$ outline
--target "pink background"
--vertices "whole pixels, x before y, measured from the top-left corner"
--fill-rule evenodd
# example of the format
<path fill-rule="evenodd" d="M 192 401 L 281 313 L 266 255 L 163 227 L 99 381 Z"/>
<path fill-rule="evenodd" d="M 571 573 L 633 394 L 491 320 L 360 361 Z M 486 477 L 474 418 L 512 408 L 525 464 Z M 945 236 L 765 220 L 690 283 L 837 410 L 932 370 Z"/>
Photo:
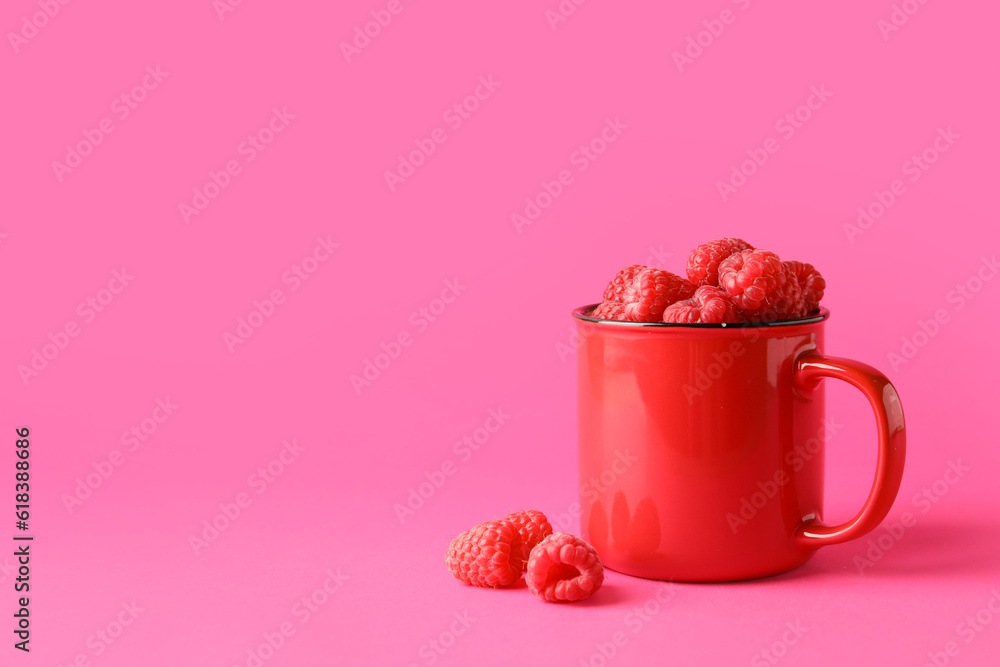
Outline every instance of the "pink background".
<path fill-rule="evenodd" d="M 341 47 L 389 2 L 275 3 L 247 0 L 221 15 L 211 0 L 160 3 L 11 0 L 0 12 L 5 131 L 0 249 L 4 338 L 2 371 L 1 534 L 13 533 L 14 428 L 32 428 L 32 650 L 29 657 L 12 649 L 13 557 L 0 555 L 3 665 L 252 665 L 266 634 L 293 629 L 265 665 L 893 664 L 987 664 L 1000 651 L 1000 618 L 987 607 L 1000 585 L 994 418 L 998 281 L 983 260 L 996 254 L 996 8 L 988 3 L 905 2 L 890 33 L 893 2 L 799 3 L 793 2 L 585 3 L 553 28 L 547 15 L 559 2 L 400 2 L 389 24 L 348 62 Z M 597 300 L 607 280 L 625 263 L 653 263 L 679 272 L 694 244 L 728 234 L 818 266 L 828 279 L 828 352 L 870 362 L 894 378 L 908 417 L 909 450 L 903 488 L 888 521 L 910 512 L 917 521 L 897 539 L 881 527 L 871 537 L 891 546 L 870 568 L 856 566 L 877 541 L 831 547 L 791 574 L 750 584 L 678 585 L 657 599 L 660 584 L 610 573 L 604 589 L 586 604 L 543 605 L 523 587 L 492 592 L 458 585 L 442 564 L 448 539 L 476 523 L 526 506 L 563 516 L 577 495 L 571 308 Z M 827 413 L 845 426 L 828 447 L 827 521 L 853 516 L 868 492 L 874 463 L 873 419 L 859 393 L 831 384 Z M 411 176 L 391 190 L 384 173 L 433 135 L 442 140 Z M 395 508 L 448 460 L 455 471 L 402 523 Z M 247 506 L 196 554 L 189 540 L 239 497 Z M 511 222 L 564 169 L 562 191 L 529 226 Z M 281 302 L 244 343 L 225 340 L 276 289 Z M 101 125 L 114 128 L 70 173 L 52 166 Z M 723 200 L 717 183 L 767 145 L 768 160 Z M 482 426 L 493 408 L 510 416 L 476 453 L 453 445 Z M 111 457 L 120 463 L 90 496 L 67 509 L 65 498 Z M 576 152 L 600 134 L 608 118 L 625 126 L 593 161 Z M 179 205 L 191 205 L 214 174 L 227 186 L 186 222 Z M 899 179 L 892 203 L 863 231 L 856 218 Z M 463 119 L 447 110 L 477 91 L 481 78 L 494 81 Z M 780 120 L 809 101 L 812 88 L 829 92 L 795 126 Z M 377 359 L 386 368 L 357 392 L 350 380 Z M 340 246 L 305 263 L 308 280 L 293 273 L 317 248 L 317 237 Z M 36 351 L 53 356 L 36 375 L 22 375 Z M 410 343 L 392 360 L 377 355 L 401 336 Z M 292 439 L 304 450 L 273 463 Z M 679 67 L 673 54 L 688 49 L 697 57 Z M 914 169 L 913 157 L 926 151 L 933 163 Z M 281 474 L 267 481 L 255 472 L 270 465 Z M 121 439 L 134 425 L 146 440 Z M 951 461 L 969 469 L 945 478 Z"/>

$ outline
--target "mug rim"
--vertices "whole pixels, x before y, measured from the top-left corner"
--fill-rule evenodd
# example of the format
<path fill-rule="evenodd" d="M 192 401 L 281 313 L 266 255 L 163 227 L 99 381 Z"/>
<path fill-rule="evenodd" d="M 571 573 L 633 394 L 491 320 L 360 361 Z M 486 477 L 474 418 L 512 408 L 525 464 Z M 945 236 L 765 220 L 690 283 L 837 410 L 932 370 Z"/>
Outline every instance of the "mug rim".
<path fill-rule="evenodd" d="M 820 307 L 818 314 L 806 318 L 768 322 L 722 323 L 694 323 L 638 322 L 608 320 L 591 317 L 585 314 L 591 312 L 601 304 L 597 303 L 578 307 L 570 313 L 575 319 L 605 326 L 631 328 L 655 328 L 708 329 L 724 330 L 742 328 L 775 328 L 813 324 L 825 321 L 830 317 L 830 311 L 824 307 Z"/>

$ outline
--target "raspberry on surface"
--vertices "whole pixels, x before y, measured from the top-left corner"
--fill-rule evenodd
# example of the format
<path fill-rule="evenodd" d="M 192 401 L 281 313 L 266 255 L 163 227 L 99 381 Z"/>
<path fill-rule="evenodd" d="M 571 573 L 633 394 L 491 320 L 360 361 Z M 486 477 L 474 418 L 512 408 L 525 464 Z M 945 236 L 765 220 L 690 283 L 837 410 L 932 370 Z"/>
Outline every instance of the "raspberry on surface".
<path fill-rule="evenodd" d="M 817 309 L 824 295 L 826 284 L 825 280 L 818 270 L 811 264 L 797 261 L 787 261 L 783 263 L 795 276 L 802 293 L 805 311 L 803 315 L 808 315 Z"/>
<path fill-rule="evenodd" d="M 695 286 L 684 278 L 670 272 L 653 268 L 646 268 L 636 274 L 631 284 L 623 292 L 622 301 L 625 305 L 625 316 L 629 321 L 640 322 L 661 322 L 665 308 L 676 301 L 688 298 L 694 294 Z"/>
<path fill-rule="evenodd" d="M 501 587 L 511 585 L 520 579 L 523 569 L 523 551 L 520 534 L 518 527 L 506 520 L 484 522 L 454 538 L 449 545 L 446 556 L 446 565 L 454 577 L 460 581 L 478 587 Z"/>
<path fill-rule="evenodd" d="M 753 248 L 754 247 L 742 239 L 736 238 L 724 238 L 709 241 L 698 246 L 690 253 L 687 264 L 687 275 L 690 282 L 697 286 L 707 285 L 719 286 L 719 275 L 718 271 L 720 263 L 734 253 Z"/>
<path fill-rule="evenodd" d="M 553 530 L 545 515 L 541 511 L 533 510 L 525 510 L 512 513 L 504 519 L 516 527 L 520 535 L 522 547 L 522 558 L 523 562 L 522 573 L 526 570 L 530 552 L 541 540 L 552 534 Z"/>
<path fill-rule="evenodd" d="M 591 315 L 593 318 L 617 321 L 627 321 L 624 304 L 617 302 L 609 302 L 605 301 L 596 308 Z"/>
<path fill-rule="evenodd" d="M 719 281 L 722 288 L 730 294 L 736 307 L 746 311 L 754 311 L 765 305 L 768 298 L 787 281 L 787 275 L 778 255 L 770 251 L 759 249 L 748 249 L 731 255 L 719 264 Z"/>
<path fill-rule="evenodd" d="M 541 541 L 531 552 L 527 568 L 526 580 L 529 588 L 536 597 L 549 602 L 571 602 L 587 599 L 602 586 L 604 578 L 604 569 L 596 551 L 592 546 L 580 538 L 566 533 L 554 533 Z"/>
<path fill-rule="evenodd" d="M 631 265 L 620 270 L 616 275 L 609 283 L 604 291 L 603 298 L 604 302 L 621 302 L 624 291 L 632 282 L 636 274 L 640 271 L 647 268 L 646 265 Z"/>
<path fill-rule="evenodd" d="M 697 288 L 692 298 L 676 302 L 667 307 L 664 312 L 663 321 L 669 323 L 681 323 L 685 324 L 734 322 L 738 321 L 735 307 L 730 295 L 722 289 L 709 285 L 704 285 Z"/>

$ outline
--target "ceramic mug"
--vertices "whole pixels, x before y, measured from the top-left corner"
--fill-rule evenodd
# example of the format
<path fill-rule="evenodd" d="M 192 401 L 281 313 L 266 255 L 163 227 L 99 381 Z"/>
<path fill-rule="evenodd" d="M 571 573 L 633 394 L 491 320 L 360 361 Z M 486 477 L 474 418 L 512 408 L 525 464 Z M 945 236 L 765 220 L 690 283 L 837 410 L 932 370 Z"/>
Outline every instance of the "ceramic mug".
<path fill-rule="evenodd" d="M 824 355 L 824 330 L 830 312 L 823 308 L 816 317 L 786 322 L 739 324 L 681 324 L 617 322 L 590 318 L 594 305 L 573 310 L 579 335 L 578 361 L 579 461 L 582 531 L 608 568 L 631 575 L 662 580 L 701 582 L 745 580 L 782 573 L 805 563 L 818 548 L 865 536 L 885 518 L 899 490 L 905 457 L 905 431 L 902 407 L 895 388 L 884 375 L 866 364 Z M 837 423 L 826 421 L 823 378 L 841 379 L 860 389 L 874 409 L 878 431 L 878 454 L 873 487 L 860 513 L 845 523 L 833 526 L 822 523 L 824 491 L 824 450 L 827 441 L 836 437 Z"/>

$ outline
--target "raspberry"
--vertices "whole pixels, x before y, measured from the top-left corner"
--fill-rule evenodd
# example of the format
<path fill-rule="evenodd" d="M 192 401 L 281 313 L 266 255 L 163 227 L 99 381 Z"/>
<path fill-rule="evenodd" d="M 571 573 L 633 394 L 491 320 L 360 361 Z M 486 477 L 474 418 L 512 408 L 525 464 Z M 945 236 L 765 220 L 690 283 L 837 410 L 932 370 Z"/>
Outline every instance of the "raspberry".
<path fill-rule="evenodd" d="M 621 302 L 624 291 L 632 282 L 636 274 L 647 267 L 643 265 L 632 265 L 621 269 L 607 286 L 603 295 L 604 302 Z"/>
<path fill-rule="evenodd" d="M 736 311 L 731 296 L 720 288 L 708 285 L 698 287 L 692 298 L 674 303 L 666 308 L 663 318 L 663 322 L 688 324 L 695 323 L 710 323 L 737 322 Z"/>
<path fill-rule="evenodd" d="M 605 301 L 596 308 L 590 316 L 594 318 L 619 321 L 627 321 L 625 313 L 625 305 L 617 302 L 609 302 Z"/>
<path fill-rule="evenodd" d="M 719 275 L 718 271 L 720 263 L 734 253 L 753 248 L 750 244 L 740 238 L 723 238 L 704 243 L 695 248 L 689 256 L 687 266 L 687 275 L 690 282 L 697 286 L 708 285 L 719 286 Z"/>
<path fill-rule="evenodd" d="M 807 311 L 802 288 L 793 269 L 787 263 L 783 263 L 785 275 L 785 283 L 775 291 L 773 305 L 778 319 L 797 319 L 805 316 Z"/>
<path fill-rule="evenodd" d="M 536 510 L 525 510 L 512 513 L 504 519 L 516 527 L 520 535 L 522 546 L 522 573 L 526 570 L 527 564 L 531 550 L 543 539 L 552 533 L 552 527 L 543 513 Z"/>
<path fill-rule="evenodd" d="M 663 312 L 667 306 L 679 300 L 689 298 L 694 292 L 695 286 L 678 275 L 663 270 L 652 268 L 645 268 L 636 273 L 632 283 L 626 287 L 622 295 L 622 301 L 625 305 L 625 315 L 628 321 L 643 322 L 657 322 L 662 320 Z"/>
<path fill-rule="evenodd" d="M 797 261 L 787 261 L 782 263 L 795 275 L 797 282 L 801 289 L 805 308 L 803 316 L 807 315 L 817 309 L 824 294 L 826 283 L 823 277 L 813 265 Z"/>
<path fill-rule="evenodd" d="M 606 288 L 603 296 L 604 301 L 593 313 L 593 317 L 622 321 L 645 322 L 659 322 L 666 306 L 678 300 L 690 297 L 693 293 L 695 287 L 683 278 L 669 272 L 641 265 L 631 265 L 619 271 Z M 617 304 L 625 305 L 623 310 Z"/>
<path fill-rule="evenodd" d="M 544 539 L 532 550 L 527 568 L 526 580 L 529 588 L 536 597 L 549 602 L 565 601 L 572 602 L 586 599 L 601 587 L 604 579 L 604 569 L 594 548 L 579 537 L 564 533 L 554 533 Z"/>
<path fill-rule="evenodd" d="M 719 285 L 732 296 L 733 303 L 742 310 L 751 311 L 761 308 L 779 287 L 785 284 L 787 277 L 785 270 L 778 255 L 770 251 L 758 249 L 746 249 L 723 260 L 719 266 Z"/>
<path fill-rule="evenodd" d="M 764 303 L 756 310 L 742 312 L 742 320 L 750 322 L 789 320 L 807 317 L 817 309 L 825 287 L 825 281 L 819 272 L 810 264 L 794 261 L 782 262 L 786 276 L 785 283 L 766 298 Z"/>
<path fill-rule="evenodd" d="M 520 534 L 517 526 L 505 520 L 485 522 L 458 536 L 452 540 L 447 551 L 446 560 L 447 567 L 457 580 L 476 586 L 483 587 L 509 586 L 519 580 L 523 570 L 523 554 Z"/>
<path fill-rule="evenodd" d="M 802 290 L 794 273 L 787 263 L 783 263 L 783 270 L 785 274 L 785 280 L 783 284 L 767 296 L 763 302 L 757 309 L 741 311 L 741 320 L 747 322 L 770 322 L 803 318 L 807 312 L 803 297 Z"/>

